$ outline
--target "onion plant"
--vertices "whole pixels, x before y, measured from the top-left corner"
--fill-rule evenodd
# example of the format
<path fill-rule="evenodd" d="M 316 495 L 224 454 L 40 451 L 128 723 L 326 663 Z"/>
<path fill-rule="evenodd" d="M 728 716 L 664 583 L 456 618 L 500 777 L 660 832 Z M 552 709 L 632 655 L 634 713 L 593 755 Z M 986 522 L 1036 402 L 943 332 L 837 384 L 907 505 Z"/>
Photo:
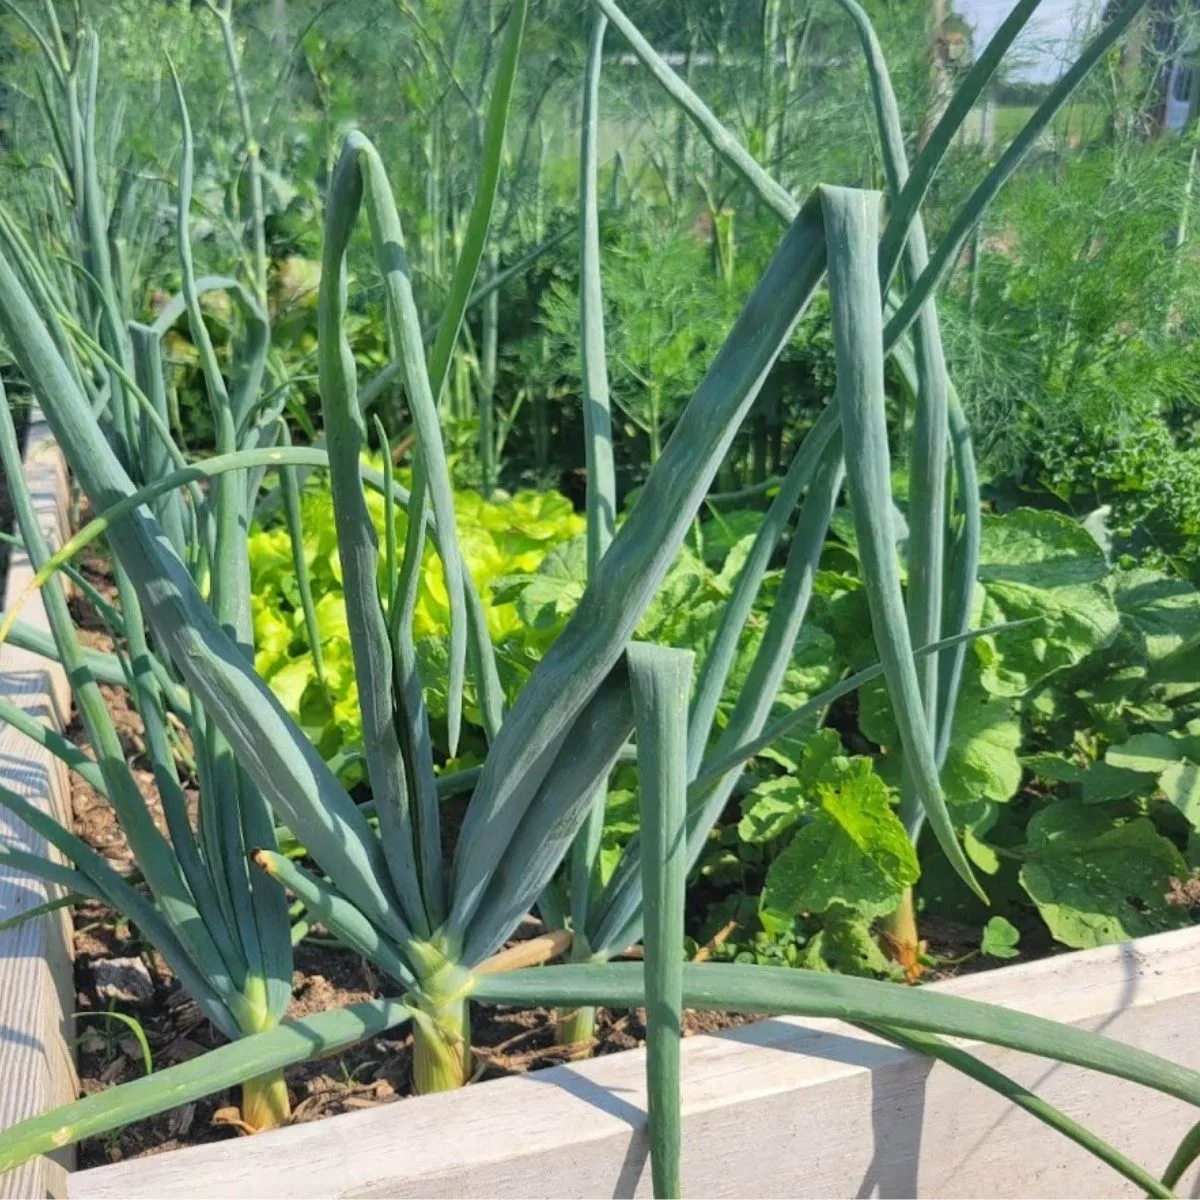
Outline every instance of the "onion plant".
<path fill-rule="evenodd" d="M 985 209 L 1087 75 L 1130 26 L 1144 5 L 1134 0 L 1108 16 L 1103 27 L 1054 86 L 1015 139 L 965 203 L 931 259 L 920 208 L 947 148 L 1041 0 L 1018 0 L 951 97 L 910 173 L 900 112 L 880 44 L 866 12 L 856 0 L 836 0 L 854 24 L 866 61 L 892 212 L 879 249 L 880 282 L 888 301 L 885 346 L 895 359 L 914 411 L 909 460 L 908 592 L 902 603 L 911 641 L 919 646 L 942 634 L 952 637 L 969 629 L 981 535 L 979 489 L 970 432 L 946 367 L 933 292 L 958 256 Z M 690 117 L 714 149 L 742 179 L 762 206 L 785 223 L 794 220 L 799 206 L 670 67 L 613 0 L 591 0 L 597 14 L 610 19 L 655 78 Z M 914 844 L 931 816 L 921 794 L 920 774 L 931 784 L 930 767 L 942 767 L 950 747 L 966 646 L 963 641 L 922 661 L 916 685 L 935 752 L 932 765 L 923 752 L 914 758 L 911 735 L 903 737 L 904 758 L 900 812 Z M 895 911 L 881 920 L 886 951 L 907 966 L 918 966 L 922 950 L 910 888 Z M 961 875 L 963 862 L 942 828 L 933 831 Z M 955 505 L 951 511 L 947 491 L 947 455 L 951 460 Z M 896 710 L 900 725 L 908 719 L 908 709 Z M 898 275 L 908 291 L 890 287 Z"/>
<path fill-rule="evenodd" d="M 94 766 L 48 735 L 34 735 L 108 793 L 134 843 L 147 889 L 117 884 L 79 841 L 8 792 L 0 795 L 73 863 L 68 869 L 6 853 L 5 863 L 126 911 L 235 1044 L 0 1132 L 0 1167 L 250 1078 L 283 1118 L 282 1068 L 406 1022 L 413 1028 L 417 1090 L 456 1088 L 470 1076 L 470 1002 L 648 1008 L 650 1134 L 656 1195 L 681 1191 L 679 1049 L 683 1007 L 840 1017 L 951 1064 L 1080 1143 L 1150 1194 L 1169 1194 L 1166 1184 L 945 1037 L 970 1038 L 1113 1074 L 1200 1105 L 1200 1074 L 1090 1032 L 938 993 L 805 971 L 680 961 L 685 880 L 749 757 L 870 679 L 885 678 L 904 746 L 906 810 L 927 821 L 956 871 L 978 891 L 938 778 L 942 715 L 954 709 L 941 687 L 971 637 L 960 599 L 973 585 L 970 453 L 957 441 L 955 550 L 945 571 L 945 446 L 956 411 L 935 340 L 934 289 L 955 247 L 921 257 L 920 199 L 950 138 L 933 136 L 906 182 L 882 67 L 861 17 L 881 105 L 893 201 L 884 227 L 877 193 L 825 186 L 797 206 L 778 185 L 768 191 L 788 228 L 622 524 L 616 522 L 605 392 L 594 194 L 595 136 L 583 135 L 583 323 L 589 475 L 589 579 L 578 608 L 506 713 L 486 624 L 459 545 L 437 404 L 486 243 L 496 179 L 486 166 L 437 337 L 427 357 L 401 220 L 380 154 L 360 132 L 347 136 L 329 187 L 319 308 L 319 363 L 326 446 L 280 446 L 277 413 L 257 410 L 264 338 L 251 335 L 230 389 L 205 341 L 186 230 L 190 135 L 186 123 L 178 225 L 186 310 L 203 360 L 218 433 L 217 455 L 140 480 L 115 423 L 91 403 L 74 342 L 56 337 L 56 310 L 29 283 L 9 243 L 0 244 L 0 331 L 98 517 L 54 556 L 38 541 L 18 482 L 18 512 L 54 617 L 55 653 L 68 665 L 100 759 Z M 325 468 L 333 499 L 374 820 L 355 802 L 254 670 L 245 618 L 244 535 L 263 469 Z M 690 655 L 633 637 L 770 371 L 822 281 L 829 286 L 837 392 L 797 453 L 757 535 L 698 679 Z M 106 724 L 91 660 L 80 654 L 55 569 L 101 534 L 127 582 L 114 623 L 129 655 L 119 663 L 144 721 L 164 802 L 180 793 L 172 711 L 190 732 L 202 787 L 198 824 L 176 803 L 169 841 L 154 829 Z M 844 489 L 853 513 L 879 662 L 774 720 L 772 706 L 804 620 L 833 508 Z M 347 334 L 348 244 L 364 215 L 386 304 L 387 327 L 417 434 L 411 491 L 363 467 L 369 434 Z M 448 722 L 453 743 L 464 711 L 477 713 L 490 747 L 479 772 L 439 778 L 412 626 L 425 541 L 441 556 L 451 607 Z M 337 940 L 375 966 L 397 996 L 284 1022 L 289 940 L 284 888 Z M 893 531 L 883 369 L 889 351 L 909 355 L 928 454 L 925 484 L 914 484 L 934 564 L 909 562 L 907 613 Z M 605 887 L 596 879 L 597 812 L 613 768 L 634 740 L 643 826 Z M 730 720 L 716 733 L 715 711 L 748 615 L 775 549 L 790 528 L 788 558 L 761 646 Z M 118 383 L 172 462 L 180 458 L 157 411 L 154 360 L 135 379 L 111 354 Z M 498 92 L 517 62 L 526 3 L 516 0 L 507 19 Z M 446 844 L 438 796 L 460 786 L 471 793 L 456 841 Z M 1002 160 L 948 235 L 962 236 L 1013 164 Z M 485 143 L 500 161 L 508 101 L 492 103 Z M 365 486 L 382 491 L 387 520 L 381 548 L 365 499 Z M 519 922 L 537 908 L 548 934 L 508 945 Z M 596 21 L 587 73 L 592 115 L 604 26 Z M 282 853 L 270 812 L 307 850 L 304 862 Z M 1083 55 L 1092 63 L 1137 8 L 1136 0 Z M 1 438 L 7 475 L 20 480 L 11 433 Z M 643 963 L 610 961 L 640 939 Z M 408 510 L 406 544 L 397 545 L 396 507 Z M 672 82 L 673 95 L 692 113 L 695 97 Z M 717 149 L 736 158 L 733 144 L 709 129 Z M 612 0 L 595 2 L 619 26 Z"/>
<path fill-rule="evenodd" d="M 112 805 L 136 860 L 147 891 L 134 889 L 70 832 L 38 817 L 19 797 L 5 793 L 4 802 L 18 808 L 76 868 L 75 889 L 129 914 L 224 1036 L 235 1038 L 274 1027 L 291 1000 L 292 936 L 284 893 L 278 885 L 247 867 L 247 847 L 273 843 L 273 821 L 267 803 L 202 705 L 180 687 L 143 615 L 137 590 L 119 558 L 113 565 L 119 605 L 100 608 L 124 648 L 114 663 L 140 717 L 168 832 L 157 829 L 129 767 L 57 582 L 45 587 L 55 654 L 76 676 L 76 704 L 97 763 L 81 769 Z M 274 440 L 282 399 L 262 395 L 269 338 L 265 312 L 252 292 L 230 279 L 195 277 L 188 226 L 191 203 L 192 145 L 186 119 L 176 227 L 184 290 L 151 327 L 125 319 L 129 289 L 118 280 L 117 214 L 108 208 L 101 183 L 97 134 L 99 42 L 93 33 L 78 30 L 72 55 L 50 5 L 45 6 L 50 33 L 37 35 L 66 111 L 62 172 L 74 206 L 64 244 L 75 249 L 80 287 L 72 293 L 57 286 L 45 260 L 37 256 L 11 220 L 0 223 L 0 240 L 14 270 L 37 299 L 75 386 L 83 389 L 90 417 L 130 479 L 142 485 L 185 462 L 170 436 L 160 339 L 185 312 L 202 364 L 220 451 L 246 450 Z M 153 507 L 171 551 L 204 591 L 212 612 L 243 655 L 250 655 L 249 571 L 245 548 L 253 496 L 243 475 L 216 482 L 208 497 L 164 494 Z M 227 387 L 201 314 L 200 295 L 215 289 L 231 291 L 243 309 L 245 338 L 235 349 L 233 379 Z M 243 1119 L 252 1129 L 277 1125 L 290 1114 L 281 1075 L 275 1071 L 243 1084 Z M 49 556 L 26 496 L 13 484 L 19 528 L 35 566 Z M 20 456 L 7 408 L 0 424 L 0 457 L 9 480 L 21 480 Z M 193 823 L 179 763 L 193 761 L 199 809 Z M 56 112 L 47 93 L 47 117 Z"/>

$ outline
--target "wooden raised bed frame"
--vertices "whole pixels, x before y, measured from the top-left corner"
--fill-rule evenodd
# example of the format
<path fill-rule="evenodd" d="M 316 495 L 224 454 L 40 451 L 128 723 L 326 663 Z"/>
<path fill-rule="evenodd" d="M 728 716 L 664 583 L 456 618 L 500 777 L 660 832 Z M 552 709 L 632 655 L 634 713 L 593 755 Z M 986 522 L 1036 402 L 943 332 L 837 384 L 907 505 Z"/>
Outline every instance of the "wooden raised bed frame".
<path fill-rule="evenodd" d="M 683 1046 L 684 1195 L 712 1197 L 1112 1197 L 1140 1195 L 1133 1186 L 1066 1139 L 958 1073 L 877 1041 L 840 1021 L 772 1019 L 714 1036 L 689 1037 Z M 645 1137 L 644 1050 L 631 1051 L 387 1105 L 232 1142 L 215 1143 L 80 1172 L 70 1179 L 70 1196 L 127 1200 L 133 1197 L 618 1197 L 650 1195 Z M 1085 1026 L 1200 1069 L 1200 930 L 1193 929 L 957 978 L 934 988 Z M 1032 1088 L 1149 1168 L 1159 1172 L 1198 1114 L 1186 1104 L 1126 1082 L 988 1047 L 979 1056 Z M 1177 1194 L 1195 1195 L 1199 1176 L 1192 1170 Z"/>
<path fill-rule="evenodd" d="M 71 919 L 67 909 L 0 933 L 0 1128 L 75 1097 L 77 1090 L 69 1026 L 74 994 L 71 959 Z M 0 782 L 69 825 L 71 809 L 67 770 L 56 758 L 0 722 Z M 0 646 L 0 694 L 62 731 L 70 721 L 72 696 L 62 666 L 7 644 Z M 43 531 L 52 545 L 60 545 L 68 526 L 69 484 L 64 460 L 39 413 L 32 413 L 25 434 L 25 478 Z M 0 1197 L 62 1195 L 67 1171 L 74 1161 L 73 1150 L 66 1149 L 52 1161 L 45 1157 L 0 1177 Z M 45 903 L 56 891 L 32 877 L 0 869 L 0 919 Z M 21 595 L 34 574 L 27 556 L 14 548 L 10 557 L 2 609 L 7 610 Z M 20 848 L 44 855 L 47 845 L 5 809 L 0 809 L 0 838 Z M 40 595 L 34 594 L 24 606 L 22 619 L 50 632 Z"/>

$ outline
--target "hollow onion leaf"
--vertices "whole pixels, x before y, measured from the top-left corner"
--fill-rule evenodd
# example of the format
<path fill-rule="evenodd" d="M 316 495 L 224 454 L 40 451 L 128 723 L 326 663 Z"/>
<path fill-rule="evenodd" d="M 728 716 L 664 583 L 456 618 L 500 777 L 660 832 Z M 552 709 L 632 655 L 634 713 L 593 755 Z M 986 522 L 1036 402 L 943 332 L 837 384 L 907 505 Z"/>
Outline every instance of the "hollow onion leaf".
<path fill-rule="evenodd" d="M 70 867 L 41 855 L 29 852 L 0 842 L 0 866 L 35 877 L 51 884 L 83 893 L 87 896 L 99 896 L 99 890 L 83 874 Z"/>
<path fill-rule="evenodd" d="M 1042 0 L 1018 0 L 993 34 L 958 85 L 918 156 L 911 177 L 906 168 L 902 177 L 896 176 L 888 158 L 895 162 L 903 159 L 903 137 L 896 141 L 889 130 L 899 130 L 899 121 L 880 111 L 880 92 L 875 82 L 887 76 L 886 62 L 865 11 L 853 1 L 839 0 L 855 21 L 864 39 L 885 153 L 885 168 L 892 197 L 891 217 L 879 249 L 881 289 L 886 293 L 901 255 L 901 248 L 919 214 L 933 179 L 956 135 L 999 67 L 1004 55 L 1031 18 Z M 894 104 L 886 106 L 898 114 Z"/>
<path fill-rule="evenodd" d="M 1169 1197 L 1172 1193 L 1148 1172 L 1102 1139 L 1023 1086 L 961 1048 L 933 1034 L 889 1027 L 874 1027 L 871 1031 L 900 1046 L 939 1060 L 1000 1095 L 1014 1105 L 1070 1139 L 1132 1182 L 1148 1196 Z"/>
<path fill-rule="evenodd" d="M 1200 1156 L 1200 1122 L 1192 1127 L 1181 1141 L 1162 1177 L 1162 1185 L 1169 1189 L 1175 1187 L 1188 1167 Z"/>
<path fill-rule="evenodd" d="M 736 704 L 713 754 L 719 757 L 725 750 L 760 732 L 767 721 L 792 657 L 793 647 L 804 621 L 834 505 L 843 480 L 841 437 L 834 437 L 825 445 L 795 531 L 782 580 L 766 630 Z M 624 852 L 618 870 L 607 890 L 602 915 L 588 938 L 594 949 L 614 952 L 637 940 L 640 929 L 642 863 L 643 848 L 636 834 Z M 740 763 L 702 791 L 689 789 L 687 864 L 690 870 L 701 855 L 709 833 L 731 795 L 740 774 Z"/>
<path fill-rule="evenodd" d="M 1038 138 L 1088 74 L 1124 33 L 1146 4 L 1146 0 L 1127 0 L 1125 6 L 1108 20 L 1075 62 L 1054 85 L 1000 159 L 959 210 L 949 230 L 943 237 L 924 272 L 912 285 L 899 309 L 889 320 L 885 333 L 885 344 L 890 347 L 909 326 L 924 302 L 946 275 L 981 215 L 1035 144 Z"/>
<path fill-rule="evenodd" d="M 783 221 L 791 222 L 801 208 L 787 191 L 765 171 L 700 98 L 667 64 L 613 0 L 592 0 L 594 7 L 604 13 L 629 44 L 634 52 L 672 99 L 692 120 L 712 146 L 746 181 L 770 209 Z"/>
<path fill-rule="evenodd" d="M 0 1174 L 37 1154 L 46 1153 L 106 1132 L 298 1062 L 333 1053 L 408 1021 L 411 1012 L 401 1001 L 384 999 L 323 1012 L 299 1020 L 283 1022 L 268 1031 L 250 1036 L 112 1090 L 101 1092 L 19 1123 L 0 1133 Z"/>
<path fill-rule="evenodd" d="M 379 885 L 385 877 L 376 841 L 348 795 L 234 643 L 220 628 L 182 563 L 164 546 L 161 529 L 148 511 L 139 508 L 113 525 L 108 538 L 141 595 L 146 618 L 188 685 L 229 739 L 237 756 L 287 822 L 366 913 L 385 922 L 395 903 Z M 136 490 L 94 420 L 88 404 L 4 256 L 0 252 L 0 328 L 33 390 L 74 474 L 96 511 L 102 511 Z"/>
<path fill-rule="evenodd" d="M 345 945 L 371 962 L 394 980 L 409 988 L 417 984 L 413 973 L 377 929 L 327 882 L 277 852 L 259 849 L 252 852 L 253 862 L 264 872 L 290 889 L 312 917 L 320 921 Z"/>
<path fill-rule="evenodd" d="M 942 622 L 949 377 L 943 349 L 936 307 L 931 296 L 917 314 L 914 347 L 916 370 L 916 403 L 909 450 L 909 478 L 906 612 L 911 643 L 920 646 L 941 636 Z M 908 175 L 900 113 L 883 53 L 867 15 L 856 0 L 838 0 L 856 23 L 864 49 L 880 133 L 886 176 L 892 197 L 898 195 Z M 930 655 L 916 666 L 924 714 L 932 732 L 936 729 L 939 656 Z M 905 267 L 908 278 L 917 279 L 929 262 L 924 225 L 918 216 L 907 229 Z M 884 291 L 887 277 L 884 265 L 880 266 L 880 288 Z M 903 216 L 890 222 L 889 229 L 897 227 Z M 912 786 L 906 778 L 902 787 L 906 791 Z"/>
<path fill-rule="evenodd" d="M 366 425 L 357 401 L 355 361 L 345 330 L 349 241 L 366 194 L 370 196 L 369 207 L 380 271 L 385 277 L 406 275 L 407 267 L 391 195 L 374 151 L 363 138 L 349 139 L 333 175 L 327 207 L 319 302 L 319 361 L 322 405 L 338 547 L 368 774 L 376 801 L 386 862 L 407 925 L 421 938 L 432 931 L 417 867 L 414 821 L 410 809 L 410 782 L 393 714 L 393 657 L 387 619 L 378 593 L 379 545 L 359 474 L 359 462 L 367 446 Z M 457 582 L 459 603 L 453 617 L 461 636 L 465 632 L 460 575 Z M 436 461 L 435 453 L 425 446 L 421 458 Z M 454 588 L 447 571 L 447 584 L 453 598 Z M 435 508 L 442 493 L 434 489 Z M 431 430 L 422 427 L 422 438 L 428 438 Z M 413 399 L 414 412 L 422 400 Z"/>
<path fill-rule="evenodd" d="M 798 449 L 755 535 L 754 541 L 729 598 L 723 607 L 713 643 L 705 657 L 692 701 L 689 719 L 689 771 L 693 776 L 699 768 L 721 698 L 735 660 L 738 644 L 775 550 L 802 493 L 810 483 L 830 438 L 837 431 L 839 416 L 836 404 L 828 404 Z"/>
<path fill-rule="evenodd" d="M 305 549 L 301 500 L 296 466 L 284 465 L 279 468 L 279 489 L 282 496 L 286 527 L 292 551 L 292 560 L 306 633 L 319 684 L 324 689 L 328 689 L 320 628 L 318 623 L 307 556 Z M 284 422 L 281 426 L 281 443 L 285 448 L 292 445 L 288 426 Z"/>
<path fill-rule="evenodd" d="M 56 582 L 44 592 L 45 610 L 56 647 L 72 684 L 79 715 L 95 751 L 109 799 L 163 914 L 160 924 L 170 934 L 172 947 L 185 946 L 214 987 L 204 989 L 207 996 L 219 991 L 222 999 L 233 1003 L 244 966 L 232 952 L 215 921 L 206 925 L 185 882 L 184 872 L 170 845 L 152 820 L 128 766 L 110 714 L 96 681 L 88 676 L 65 595 Z M 7 398 L 0 383 L 0 465 L 9 481 L 8 490 L 18 526 L 32 565 L 39 569 L 50 555 L 25 481 L 21 458 Z M 61 833 L 67 833 L 47 816 L 47 820 Z"/>
<path fill-rule="evenodd" d="M 515 0 L 509 12 L 484 128 L 480 168 L 471 209 L 447 299 L 429 358 L 428 379 L 435 410 L 440 398 L 484 252 L 496 198 L 508 119 L 529 0 Z M 448 746 L 451 757 L 457 752 L 462 698 L 462 667 L 465 640 L 457 650 L 454 639 L 455 597 L 452 580 L 466 574 L 456 542 L 453 548 L 442 550 L 458 560 L 452 565 L 446 558 L 446 579 L 452 607 L 451 664 L 448 698 Z M 490 638 L 484 643 L 475 638 L 472 649 L 473 665 L 489 725 L 498 725 L 498 682 Z M 438 460 L 426 464 L 426 483 L 437 486 Z M 418 455 L 425 454 L 427 432 L 419 430 Z M 403 368 L 412 401 L 412 363 Z M 419 355 L 420 342 L 409 350 L 409 356 Z M 434 513 L 442 513 L 435 490 Z M 414 313 L 411 331 L 419 335 Z M 450 528 L 440 515 L 438 519 L 443 529 Z"/>
<path fill-rule="evenodd" d="M 646 1014 L 648 1120 L 654 1196 L 677 1197 L 681 1194 L 681 1150 L 682 1128 L 680 1063 L 683 995 L 682 954 L 688 857 L 686 821 L 687 710 L 694 656 L 691 652 L 633 642 L 626 653 L 639 747 L 639 809 L 641 817 L 644 929 L 644 982 Z"/>
<path fill-rule="evenodd" d="M 68 907 L 73 908 L 93 897 L 95 891 L 81 878 L 82 890 L 66 893 L 56 898 L 0 920 L 0 933 L 4 933 L 25 923 Z"/>
<path fill-rule="evenodd" d="M 485 898 L 471 924 L 462 957 L 466 966 L 473 966 L 492 954 L 507 938 L 550 881 L 589 812 L 594 792 L 603 791 L 609 772 L 619 760 L 634 727 L 626 673 L 619 663 L 575 720 L 561 743 L 561 748 L 532 801 L 521 818 L 509 844 L 492 875 Z"/>
<path fill-rule="evenodd" d="M 807 205 L 796 219 L 684 412 L 636 504 L 606 554 L 604 571 L 591 581 L 572 619 L 540 662 L 493 743 L 482 776 L 464 820 L 456 855 L 450 929 L 460 935 L 476 910 L 495 866 L 552 762 L 567 728 L 616 662 L 676 554 L 740 424 L 818 284 L 824 269 L 824 244 L 818 206 Z"/>
<path fill-rule="evenodd" d="M 135 922 L 153 943 L 209 1020 L 229 1038 L 238 1037 L 243 1000 L 231 982 L 220 982 L 220 972 L 199 972 L 193 965 L 193 955 L 181 945 L 173 927 L 173 909 L 166 908 L 167 916 L 162 915 L 152 903 L 113 870 L 102 857 L 50 816 L 10 789 L 0 786 L 0 804 L 71 861 L 87 883 L 86 891 L 98 893 L 109 905 Z M 43 863 L 39 872 L 44 879 L 55 864 Z"/>
<path fill-rule="evenodd" d="M 615 533 L 617 500 L 605 334 L 597 188 L 599 108 L 599 92 L 607 17 L 601 11 L 593 14 L 584 77 L 580 155 L 580 255 L 579 332 L 586 471 L 586 544 L 588 577 L 595 575 Z M 603 828 L 607 788 L 597 787 L 584 824 L 572 848 L 570 860 L 570 909 L 574 929 L 585 929 Z"/>
<path fill-rule="evenodd" d="M 849 490 L 872 626 L 913 784 L 925 815 L 951 865 L 975 893 L 984 896 L 956 836 L 939 781 L 932 735 L 926 719 L 902 598 L 892 523 L 891 475 L 885 411 L 882 309 L 875 251 L 878 239 L 878 195 L 849 189 L 821 189 L 829 251 L 829 281 L 837 376 L 837 400 L 841 412 Z"/>
<path fill-rule="evenodd" d="M 234 741 L 216 720 L 206 729 L 206 770 L 200 774 L 201 804 L 200 835 L 219 901 L 238 938 L 249 967 L 248 987 L 266 989 L 266 1009 L 277 1018 L 290 1001 L 292 963 L 290 928 L 283 889 L 262 875 L 250 876 L 247 843 L 260 845 L 272 836 L 274 826 L 265 792 L 240 758 Z M 190 214 L 194 165 L 193 135 L 185 95 L 174 66 L 168 59 L 183 136 L 176 216 L 176 241 L 189 329 L 200 361 L 214 426 L 217 453 L 234 453 L 238 448 L 239 409 L 246 410 L 259 390 L 269 343 L 269 330 L 262 316 L 250 324 L 248 357 L 238 363 L 240 378 L 233 396 L 228 391 L 200 307 L 190 239 Z M 248 497 L 237 476 L 222 476 L 213 486 L 212 506 L 215 517 L 210 603 L 213 616 L 241 653 L 249 658 L 253 652 L 248 546 L 249 524 Z M 180 795 L 172 831 L 175 838 L 190 842 L 190 824 Z M 205 901 L 204 881 L 194 867 L 190 872 L 199 902 Z M 128 571 L 118 552 L 118 571 Z M 188 859 L 198 859 L 189 846 Z"/>
<path fill-rule="evenodd" d="M 991 1004 L 904 985 L 829 973 L 741 964 L 683 964 L 684 1006 L 702 1010 L 827 1017 L 858 1023 L 921 1031 L 1001 1046 L 1113 1075 L 1154 1089 L 1194 1105 L 1200 1104 L 1200 1073 L 1140 1049 L 1084 1029 Z M 624 1009 L 643 1005 L 645 996 L 641 963 L 548 965 L 535 970 L 475 977 L 471 998 L 499 1004 L 596 1005 Z"/>
<path fill-rule="evenodd" d="M 159 336 L 149 327 L 131 322 L 129 329 L 136 381 L 163 427 L 167 426 L 168 410 Z M 177 556 L 186 560 L 188 542 L 188 524 L 181 496 L 170 492 L 153 508 Z M 153 425 L 147 411 L 143 407 L 140 439 L 143 453 L 143 480 L 162 478 L 175 464 Z"/>
<path fill-rule="evenodd" d="M 74 771 L 102 796 L 107 796 L 107 785 L 97 763 L 78 748 L 75 744 L 6 696 L 0 696 L 0 723 L 12 727 L 49 752 Z"/>

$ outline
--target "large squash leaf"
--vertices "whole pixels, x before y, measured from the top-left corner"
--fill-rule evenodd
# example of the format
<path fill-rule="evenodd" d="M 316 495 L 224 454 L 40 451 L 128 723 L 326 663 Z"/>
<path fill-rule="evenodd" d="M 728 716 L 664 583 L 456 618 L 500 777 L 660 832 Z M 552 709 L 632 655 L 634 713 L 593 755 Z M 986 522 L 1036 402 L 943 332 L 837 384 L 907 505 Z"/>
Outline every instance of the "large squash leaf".
<path fill-rule="evenodd" d="M 982 799 L 1003 803 L 1014 797 L 1019 787 L 1023 768 L 1019 756 L 1022 734 L 1017 704 L 1009 697 L 988 692 L 981 683 L 979 663 L 968 657 L 964 667 L 964 681 L 956 705 L 953 735 L 942 771 L 942 781 L 948 803 L 957 806 L 970 805 Z M 899 781 L 900 765 L 899 740 L 885 686 L 880 681 L 863 688 L 860 693 L 859 723 L 866 736 L 889 751 L 884 760 L 883 774 L 892 782 Z"/>
<path fill-rule="evenodd" d="M 1200 594 L 1188 581 L 1152 570 L 1140 569 L 1115 572 L 1112 579 L 1113 596 L 1123 628 L 1141 661 L 1154 665 L 1180 649 L 1200 633 Z"/>
<path fill-rule="evenodd" d="M 1181 854 L 1171 842 L 1159 834 L 1150 820 L 1141 817 L 1115 827 L 1106 812 L 1062 799 L 1036 815 L 1028 827 L 1028 856 L 1020 872 L 1021 882 L 1056 940 L 1075 948 L 1089 948 L 1177 928 L 1189 923 L 1188 912 L 1167 902 L 1171 878 L 1184 878 L 1189 874 Z"/>
<path fill-rule="evenodd" d="M 904 889 L 916 881 L 919 874 L 918 860 L 902 823 L 891 806 L 888 789 L 873 770 L 869 758 L 839 759 L 835 778 L 825 777 L 816 783 L 816 797 L 820 807 L 814 819 L 802 827 L 768 870 L 762 899 L 763 907 L 782 914 L 817 913 L 839 903 L 867 915 L 878 915 L 894 909 Z"/>
<path fill-rule="evenodd" d="M 978 578 L 983 594 L 980 625 L 1034 618 L 1035 622 L 993 639 L 980 639 L 975 645 L 982 666 L 981 683 L 991 694 L 1020 697 L 1054 672 L 1076 664 L 1116 635 L 1120 618 L 1105 580 L 1110 569 L 1100 548 L 1086 530 L 1064 515 L 1043 510 L 1018 509 L 1002 517 L 985 516 Z"/>

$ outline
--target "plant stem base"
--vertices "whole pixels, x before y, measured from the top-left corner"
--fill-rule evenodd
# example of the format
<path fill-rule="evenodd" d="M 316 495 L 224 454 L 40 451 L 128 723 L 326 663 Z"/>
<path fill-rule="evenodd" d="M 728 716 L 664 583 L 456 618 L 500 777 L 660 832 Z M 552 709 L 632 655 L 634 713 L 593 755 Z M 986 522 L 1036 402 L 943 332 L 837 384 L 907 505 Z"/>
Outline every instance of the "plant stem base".
<path fill-rule="evenodd" d="M 566 1057 L 571 1060 L 588 1058 L 595 1042 L 596 1020 L 597 1010 L 593 1007 L 582 1007 L 569 1011 L 560 1011 L 556 1016 L 556 1041 L 559 1046 L 573 1048 Z"/>
<path fill-rule="evenodd" d="M 472 1067 L 471 1060 L 468 1010 L 466 1001 L 459 1001 L 440 1009 L 426 1019 L 413 1024 L 414 1047 L 413 1080 L 415 1093 L 420 1094 L 453 1090 L 464 1086 L 470 1077 Z"/>
<path fill-rule="evenodd" d="M 900 905 L 891 913 L 880 920 L 880 945 L 887 957 L 904 969 L 908 982 L 916 982 L 926 969 L 922 959 L 927 946 L 919 937 L 913 892 L 911 888 L 905 890 Z"/>
<path fill-rule="evenodd" d="M 242 1119 L 249 1128 L 257 1132 L 277 1128 L 287 1123 L 292 1115 L 286 1084 L 282 1072 L 275 1071 L 246 1081 L 242 1085 Z"/>

